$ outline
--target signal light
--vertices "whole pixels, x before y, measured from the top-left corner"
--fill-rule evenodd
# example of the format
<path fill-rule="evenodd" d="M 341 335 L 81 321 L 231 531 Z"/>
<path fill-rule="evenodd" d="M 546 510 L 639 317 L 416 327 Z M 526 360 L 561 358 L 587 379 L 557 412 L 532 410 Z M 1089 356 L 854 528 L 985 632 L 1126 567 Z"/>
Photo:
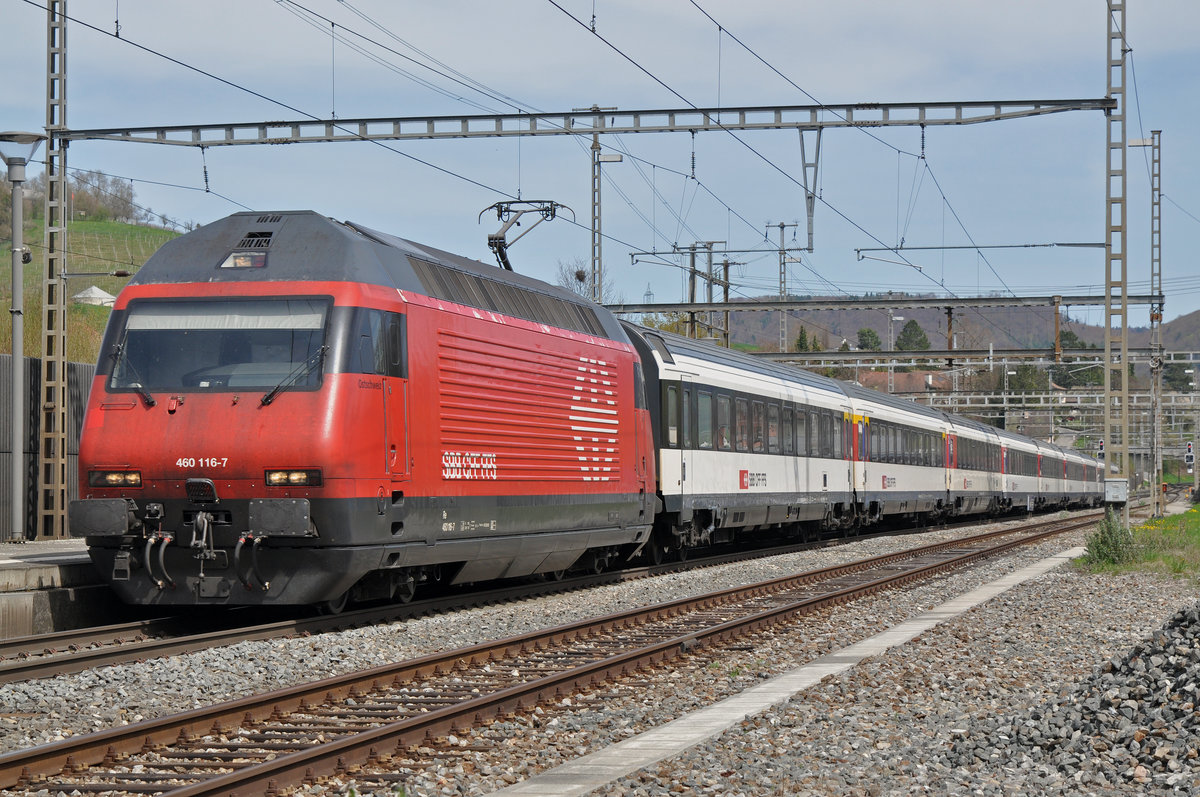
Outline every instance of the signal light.
<path fill-rule="evenodd" d="M 1104 453 L 1104 441 L 1100 439 L 1099 444 L 1099 453 Z"/>
<path fill-rule="evenodd" d="M 1190 440 L 1186 445 L 1186 452 L 1189 456 L 1193 454 L 1193 444 Z"/>

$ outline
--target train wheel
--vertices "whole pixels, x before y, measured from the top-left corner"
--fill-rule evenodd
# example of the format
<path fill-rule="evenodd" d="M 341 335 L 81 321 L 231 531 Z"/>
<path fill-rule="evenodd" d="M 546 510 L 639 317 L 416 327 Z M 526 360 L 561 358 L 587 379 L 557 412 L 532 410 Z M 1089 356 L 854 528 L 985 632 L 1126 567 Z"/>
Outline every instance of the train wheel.
<path fill-rule="evenodd" d="M 322 615 L 336 615 L 342 613 L 348 603 L 349 591 L 346 591 L 339 596 L 316 605 L 318 613 Z"/>
<path fill-rule="evenodd" d="M 414 579 L 410 578 L 398 584 L 393 597 L 394 601 L 404 604 L 411 602 L 415 595 L 416 587 L 416 583 Z"/>

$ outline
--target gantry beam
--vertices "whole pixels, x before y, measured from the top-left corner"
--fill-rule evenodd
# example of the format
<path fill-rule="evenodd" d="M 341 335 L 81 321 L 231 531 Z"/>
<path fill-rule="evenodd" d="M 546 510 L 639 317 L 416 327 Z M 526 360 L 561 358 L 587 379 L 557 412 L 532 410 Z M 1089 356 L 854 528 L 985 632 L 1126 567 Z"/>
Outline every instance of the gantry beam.
<path fill-rule="evenodd" d="M 1103 363 L 1104 351 L 1098 348 L 1082 349 L 1061 349 L 1061 355 L 1066 362 L 1055 362 L 1055 348 L 1050 347 L 1042 349 L 934 349 L 915 351 L 867 351 L 861 350 L 810 352 L 751 352 L 752 356 L 772 361 L 791 362 L 804 366 L 834 367 L 857 364 L 877 367 L 896 366 L 929 365 L 931 361 L 952 359 L 957 367 L 975 366 L 1001 363 L 1005 361 L 1037 361 L 1049 367 L 1078 366 Z M 1148 362 L 1155 350 L 1148 347 L 1128 349 L 1131 362 Z"/>
<path fill-rule="evenodd" d="M 553 113 L 533 113 L 279 121 L 189 125 L 161 125 L 70 130 L 63 137 L 70 140 L 105 140 L 199 147 L 351 141 L 381 141 L 518 136 L 577 135 L 789 129 L 866 128 L 903 125 L 910 126 L 964 125 L 1076 111 L 1110 111 L 1116 103 L 1110 98 L 1091 99 L 900 103 L 866 103 L 837 105 L 769 106 L 608 111 L 585 110 Z"/>
<path fill-rule="evenodd" d="M 693 302 L 671 303 L 611 304 L 605 307 L 617 314 L 649 314 L 670 312 L 685 313 L 719 311 L 788 311 L 894 309 L 921 309 L 1018 307 L 1103 306 L 1106 297 L 1089 295 L 1020 297 L 1012 296 L 978 297 L 909 297 L 881 295 L 872 297 L 796 299 L 784 301 L 764 299 L 711 304 Z M 1127 305 L 1157 304 L 1163 301 L 1162 295 L 1126 295 L 1125 300 Z"/>

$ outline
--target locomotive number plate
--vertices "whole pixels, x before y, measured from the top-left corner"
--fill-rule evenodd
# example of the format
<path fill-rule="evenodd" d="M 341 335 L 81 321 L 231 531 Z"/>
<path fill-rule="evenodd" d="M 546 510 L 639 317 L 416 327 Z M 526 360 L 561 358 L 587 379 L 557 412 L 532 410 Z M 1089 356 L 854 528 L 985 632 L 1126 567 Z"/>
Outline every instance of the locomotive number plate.
<path fill-rule="evenodd" d="M 206 468 L 226 468 L 229 458 L 227 457 L 182 457 L 177 459 L 175 463 L 176 467 L 185 468 L 205 467 Z"/>

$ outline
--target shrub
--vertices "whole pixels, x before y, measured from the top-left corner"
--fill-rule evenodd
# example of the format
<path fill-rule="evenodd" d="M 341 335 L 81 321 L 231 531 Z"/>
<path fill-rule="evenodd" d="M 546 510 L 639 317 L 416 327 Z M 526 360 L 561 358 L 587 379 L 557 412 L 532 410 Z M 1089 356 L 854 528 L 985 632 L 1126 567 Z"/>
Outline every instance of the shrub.
<path fill-rule="evenodd" d="M 1131 532 L 1121 522 L 1110 507 L 1106 511 L 1104 519 L 1100 521 L 1095 532 L 1088 538 L 1084 559 L 1086 563 L 1094 565 L 1118 565 L 1127 563 L 1133 560 L 1136 552 Z"/>

